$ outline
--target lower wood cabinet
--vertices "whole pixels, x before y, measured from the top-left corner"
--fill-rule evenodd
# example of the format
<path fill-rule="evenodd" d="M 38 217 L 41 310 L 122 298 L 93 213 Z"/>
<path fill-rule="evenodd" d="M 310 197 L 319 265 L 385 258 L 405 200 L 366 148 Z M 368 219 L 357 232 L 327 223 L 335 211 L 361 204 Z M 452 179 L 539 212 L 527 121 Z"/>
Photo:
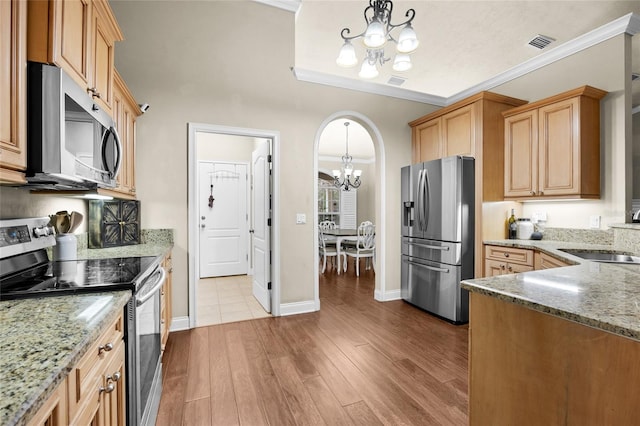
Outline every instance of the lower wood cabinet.
<path fill-rule="evenodd" d="M 639 394 L 637 385 L 640 381 L 640 342 L 489 296 L 470 292 L 469 352 L 469 424 L 473 426 L 501 425 L 638 425 L 638 406 Z"/>
<path fill-rule="evenodd" d="M 164 353 L 170 330 L 172 318 L 172 258 L 170 252 L 165 258 L 162 265 L 166 272 L 166 280 L 161 292 L 161 349 Z"/>
<path fill-rule="evenodd" d="M 88 425 L 126 425 L 126 391 L 124 333 L 124 322 L 121 314 L 101 335 L 77 364 L 71 371 L 67 379 L 68 385 L 68 417 L 71 424 Z"/>
<path fill-rule="evenodd" d="M 103 332 L 77 364 L 73 366 L 69 374 L 49 397 L 38 411 L 26 424 L 30 426 L 54 426 L 77 425 L 108 426 L 126 426 L 126 388 L 125 365 L 124 325 L 123 316 L 119 315 Z"/>
<path fill-rule="evenodd" d="M 569 266 L 570 264 L 541 252 L 536 252 L 534 256 L 534 262 L 535 270 L 549 269 L 558 267 Z"/>
<path fill-rule="evenodd" d="M 43 405 L 27 424 L 27 426 L 63 426 L 68 424 L 67 413 L 67 379 L 60 383 L 56 389 Z"/>
<path fill-rule="evenodd" d="M 515 273 L 525 272 L 534 270 L 534 250 L 508 247 L 485 245 L 485 276 L 492 276 Z"/>

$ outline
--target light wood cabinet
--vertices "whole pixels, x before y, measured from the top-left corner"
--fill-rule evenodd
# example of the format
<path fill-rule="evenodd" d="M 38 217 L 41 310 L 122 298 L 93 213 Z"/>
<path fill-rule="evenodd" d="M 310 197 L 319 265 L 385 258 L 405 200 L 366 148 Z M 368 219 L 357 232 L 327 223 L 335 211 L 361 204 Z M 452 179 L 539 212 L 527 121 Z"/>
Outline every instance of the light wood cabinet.
<path fill-rule="evenodd" d="M 640 369 L 637 364 L 640 357 L 640 342 L 516 304 L 503 301 L 493 297 L 470 292 L 469 350 L 469 422 L 470 426 L 527 424 L 532 425 L 637 425 L 638 390 L 636 384 L 640 382 Z"/>
<path fill-rule="evenodd" d="M 526 272 L 534 270 L 534 250 L 508 247 L 485 245 L 485 276 L 492 276 L 516 273 Z"/>
<path fill-rule="evenodd" d="M 549 255 L 545 253 L 540 252 L 536 252 L 534 256 L 534 264 L 535 270 L 549 269 L 558 267 L 569 266 L 570 264 Z"/>
<path fill-rule="evenodd" d="M 65 378 L 57 387 L 51 395 L 34 416 L 28 421 L 27 426 L 64 426 L 68 424 L 67 417 L 67 382 Z"/>
<path fill-rule="evenodd" d="M 526 101 L 489 92 L 482 92 L 415 120 L 409 123 L 412 129 L 412 142 L 413 164 L 454 155 L 471 156 L 475 158 L 475 244 L 474 249 L 476 254 L 474 269 L 475 276 L 482 276 L 483 267 L 482 248 L 482 240 L 498 237 L 486 234 L 483 228 L 483 202 L 494 201 L 502 201 L 504 197 L 504 173 L 503 169 L 504 153 L 504 119 L 501 112 L 523 105 Z"/>
<path fill-rule="evenodd" d="M 124 333 L 123 318 L 121 314 L 110 326 L 106 328 L 89 350 L 71 371 L 68 377 L 68 416 L 71 424 L 114 425 L 125 425 L 126 413 L 126 393 Z"/>
<path fill-rule="evenodd" d="M 95 102 L 111 114 L 113 97 L 114 50 L 115 42 L 124 39 L 107 0 L 51 0 L 29 2 L 28 15 L 28 59 L 38 62 L 55 64 L 63 69 L 82 87 L 93 96 Z"/>
<path fill-rule="evenodd" d="M 0 1 L 0 183 L 25 183 L 26 157 L 26 67 L 27 35 L 27 2 L 19 0 Z"/>
<path fill-rule="evenodd" d="M 166 280 L 161 291 L 161 348 L 164 353 L 170 330 L 172 318 L 172 257 L 169 253 L 165 258 L 162 265 L 166 272 Z"/>
<path fill-rule="evenodd" d="M 503 112 L 505 120 L 504 179 L 504 198 L 516 200 L 536 198 L 600 198 L 600 114 L 599 101 L 607 92 L 587 86 L 580 88 Z"/>
<path fill-rule="evenodd" d="M 116 180 L 118 185 L 113 189 L 99 189 L 99 193 L 103 194 L 131 200 L 136 199 L 135 176 L 136 146 L 136 120 L 141 114 L 139 106 L 119 73 L 115 69 L 114 74 L 113 117 L 122 145 L 122 163 Z"/>

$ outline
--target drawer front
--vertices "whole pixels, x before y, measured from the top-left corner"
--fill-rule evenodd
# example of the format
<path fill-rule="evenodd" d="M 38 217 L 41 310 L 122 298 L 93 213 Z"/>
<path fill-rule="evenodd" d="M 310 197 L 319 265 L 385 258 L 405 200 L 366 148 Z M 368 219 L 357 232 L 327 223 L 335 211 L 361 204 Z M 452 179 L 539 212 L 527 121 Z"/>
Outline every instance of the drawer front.
<path fill-rule="evenodd" d="M 488 260 L 495 260 L 501 262 L 507 262 L 513 264 L 527 265 L 533 267 L 534 263 L 534 252 L 533 250 L 517 248 L 486 245 L 485 248 L 485 258 Z"/>
<path fill-rule="evenodd" d="M 124 345 L 123 338 L 123 318 L 121 314 L 114 322 L 109 325 L 92 345 L 87 352 L 70 373 L 68 377 L 68 399 L 69 419 L 73 420 L 78 415 L 79 411 L 83 411 L 85 416 L 89 401 L 97 401 L 99 397 L 99 390 L 102 384 L 102 374 L 107 365 L 111 362 L 112 358 L 119 352 Z"/>

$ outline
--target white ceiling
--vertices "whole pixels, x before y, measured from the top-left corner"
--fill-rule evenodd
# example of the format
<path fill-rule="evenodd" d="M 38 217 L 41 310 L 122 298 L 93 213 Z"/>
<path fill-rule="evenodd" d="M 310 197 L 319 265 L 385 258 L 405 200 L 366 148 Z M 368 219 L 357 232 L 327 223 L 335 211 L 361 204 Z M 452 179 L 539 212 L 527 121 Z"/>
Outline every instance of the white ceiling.
<path fill-rule="evenodd" d="M 390 62 L 380 68 L 380 76 L 372 80 L 361 80 L 357 75 L 359 67 L 345 69 L 337 66 L 335 60 L 342 44 L 340 32 L 345 27 L 351 28 L 351 34 L 358 34 L 365 30 L 364 9 L 369 3 L 365 0 L 334 1 L 326 0 L 276 1 L 276 4 L 297 8 L 295 30 L 296 51 L 294 72 L 299 79 L 378 93 L 390 90 L 397 96 L 438 105 L 446 105 L 481 90 L 487 90 L 488 81 L 501 77 L 544 54 L 554 49 L 565 54 L 595 31 L 599 37 L 607 37 L 601 33 L 619 18 L 632 13 L 638 15 L 632 23 L 640 22 L 640 1 L 513 1 L 444 1 L 393 1 L 392 23 L 402 22 L 406 10 L 412 8 L 417 12 L 412 24 L 420 40 L 420 46 L 412 55 L 413 69 L 403 73 L 393 72 Z M 526 44 L 537 34 L 543 34 L 556 40 L 542 51 Z M 640 72 L 640 42 L 634 44 L 634 72 Z M 392 75 L 407 78 L 401 89 L 386 83 Z M 354 43 L 359 59 L 364 55 L 364 47 L 358 39 Z M 393 58 L 393 45 L 387 43 L 387 56 Z M 640 81 L 633 85 L 638 87 L 635 92 L 640 93 Z M 634 105 L 640 104 L 639 97 L 634 100 Z M 270 0 L 260 0 L 272 4 Z"/>
<path fill-rule="evenodd" d="M 392 71 L 390 62 L 379 68 L 381 74 L 373 80 L 362 80 L 357 75 L 365 50 L 359 39 L 353 41 L 360 63 L 354 68 L 340 68 L 335 61 L 343 42 L 339 32 L 348 26 L 352 35 L 362 33 L 366 26 L 363 14 L 369 0 L 255 0 L 295 12 L 295 57 L 294 74 L 301 80 L 387 95 L 442 106 L 450 104 L 482 90 L 488 90 L 517 76 L 623 32 L 634 33 L 640 31 L 640 1 L 596 1 L 586 0 L 570 1 L 518 0 L 484 1 L 477 0 L 459 1 L 445 0 L 393 1 L 392 24 L 403 22 L 407 9 L 414 8 L 416 15 L 412 23 L 421 44 L 412 55 L 413 69 L 403 73 Z M 344 120 L 338 120 L 327 127 L 320 140 L 320 156 L 342 155 L 344 151 Z M 371 139 L 365 129 L 355 123 L 349 128 L 350 152 L 355 158 L 372 158 L 374 154 Z M 632 45 L 632 72 L 640 74 L 640 36 L 635 36 Z M 556 40 L 541 51 L 531 46 L 528 42 L 539 33 Z M 640 109 L 640 78 L 632 83 L 634 112 Z M 401 76 L 407 80 L 399 87 L 387 83 L 391 76 Z M 387 42 L 387 56 L 393 58 L 394 46 Z"/>

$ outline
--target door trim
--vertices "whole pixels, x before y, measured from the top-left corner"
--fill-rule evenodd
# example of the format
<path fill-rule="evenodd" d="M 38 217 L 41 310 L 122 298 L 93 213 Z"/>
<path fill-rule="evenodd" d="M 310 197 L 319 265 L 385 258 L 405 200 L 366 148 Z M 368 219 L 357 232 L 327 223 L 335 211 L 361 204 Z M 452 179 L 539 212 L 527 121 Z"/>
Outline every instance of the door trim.
<path fill-rule="evenodd" d="M 197 282 L 196 273 L 199 269 L 198 227 L 197 188 L 197 159 L 196 132 L 212 133 L 269 139 L 272 141 L 272 180 L 271 243 L 272 263 L 271 270 L 272 292 L 272 316 L 280 316 L 280 290 L 280 240 L 279 235 L 280 225 L 279 214 L 280 196 L 279 192 L 280 182 L 280 168 L 279 164 L 280 148 L 280 132 L 276 131 L 224 126 L 187 122 L 188 132 L 188 261 L 189 270 L 188 275 L 189 283 L 189 327 L 194 328 L 196 324 L 195 286 Z"/>
<path fill-rule="evenodd" d="M 320 125 L 316 133 L 314 144 L 314 170 L 313 175 L 316 183 L 319 169 L 319 161 L 318 150 L 320 138 L 327 125 L 334 120 L 344 118 L 359 122 L 369 133 L 375 148 L 376 180 L 375 204 L 376 216 L 376 266 L 374 298 L 379 301 L 396 300 L 399 292 L 393 291 L 387 295 L 385 282 L 386 268 L 386 218 L 385 209 L 381 207 L 386 205 L 386 164 L 384 144 L 382 136 L 376 125 L 366 116 L 358 112 L 346 110 L 334 113 L 327 117 Z M 319 285 L 319 254 L 314 245 L 315 260 L 314 265 L 314 298 L 317 310 L 320 310 Z M 318 240 L 318 204 L 314 201 L 314 215 L 313 219 L 314 229 L 314 241 Z M 313 185 L 314 196 L 313 200 L 317 200 L 318 196 L 317 184 Z"/>

